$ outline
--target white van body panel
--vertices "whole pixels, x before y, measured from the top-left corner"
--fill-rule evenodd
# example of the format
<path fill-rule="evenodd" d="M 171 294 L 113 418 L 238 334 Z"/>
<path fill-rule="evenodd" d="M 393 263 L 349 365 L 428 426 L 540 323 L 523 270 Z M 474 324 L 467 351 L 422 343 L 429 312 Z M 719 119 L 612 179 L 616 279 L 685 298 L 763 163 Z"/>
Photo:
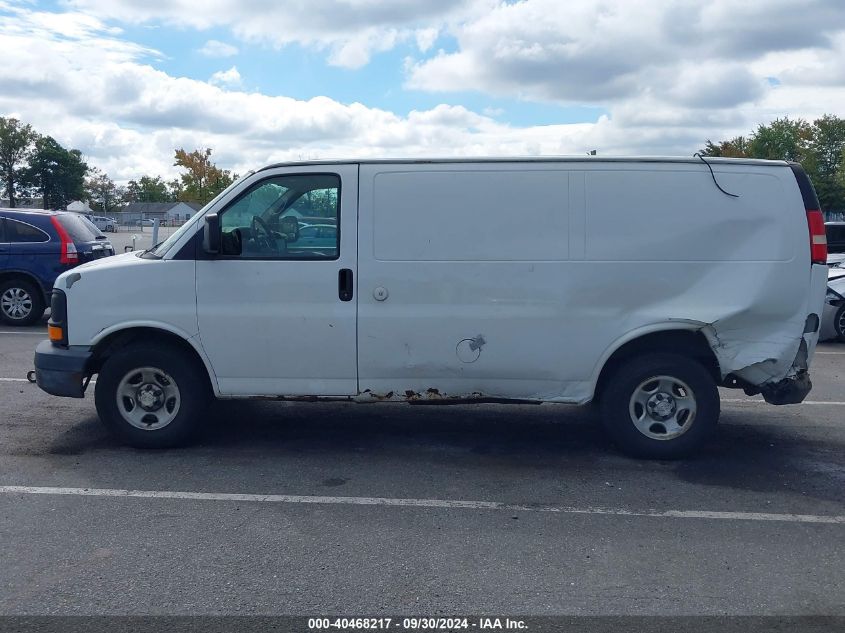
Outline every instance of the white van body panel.
<path fill-rule="evenodd" d="M 828 268 L 811 264 L 805 208 L 793 173 L 786 163 L 751 161 L 711 161 L 716 180 L 734 198 L 718 190 L 706 165 L 691 160 L 548 160 L 369 161 L 275 166 L 249 175 L 202 211 L 217 213 L 255 182 L 276 174 L 335 173 L 341 177 L 339 260 L 328 261 L 240 261 L 175 257 L 203 228 L 202 216 L 190 222 L 160 261 L 129 254 L 98 260 L 63 274 L 55 284 L 67 292 L 70 346 L 92 346 L 113 332 L 137 326 L 158 328 L 186 339 L 204 360 L 217 396 L 352 396 L 361 401 L 494 398 L 579 403 L 591 401 L 602 367 L 619 347 L 649 333 L 680 329 L 703 334 L 713 351 L 722 377 L 735 376 L 755 386 L 789 377 L 803 340 L 811 358 L 818 333 L 803 334 L 808 315 L 821 315 Z M 354 270 L 354 301 L 338 301 L 338 270 Z"/>
<path fill-rule="evenodd" d="M 646 333 L 676 329 L 700 330 L 712 345 L 723 377 L 732 373 L 755 383 L 785 378 L 797 354 L 807 316 L 822 307 L 809 305 L 824 294 L 811 288 L 807 226 L 796 178 L 786 164 L 713 166 L 722 188 L 739 196 L 733 199 L 718 190 L 705 166 L 686 163 L 590 163 L 369 164 L 361 166 L 359 246 L 359 382 L 363 393 L 376 398 L 511 398 L 582 403 L 590 400 L 605 360 L 623 344 Z M 389 298 L 379 301 L 374 295 L 376 288 L 385 288 Z"/>
<path fill-rule="evenodd" d="M 195 301 L 195 262 L 190 260 L 158 260 L 142 259 L 130 252 L 89 262 L 63 273 L 55 283 L 55 287 L 65 290 L 68 300 L 68 308 L 74 314 L 73 325 L 68 328 L 69 344 L 75 346 L 94 346 L 110 334 L 129 327 L 155 327 L 178 335 L 187 341 L 198 334 Z"/>

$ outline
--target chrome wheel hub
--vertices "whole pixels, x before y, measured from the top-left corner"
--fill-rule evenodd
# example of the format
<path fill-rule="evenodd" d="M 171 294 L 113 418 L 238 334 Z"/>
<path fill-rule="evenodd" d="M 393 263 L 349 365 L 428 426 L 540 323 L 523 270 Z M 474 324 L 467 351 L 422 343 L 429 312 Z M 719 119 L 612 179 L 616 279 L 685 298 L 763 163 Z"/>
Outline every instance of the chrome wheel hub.
<path fill-rule="evenodd" d="M 677 409 L 676 401 L 672 395 L 663 391 L 659 391 L 648 399 L 646 403 L 646 408 L 652 418 L 659 420 L 664 421 L 672 417 Z"/>
<path fill-rule="evenodd" d="M 694 394 L 687 384 L 675 377 L 662 375 L 650 378 L 642 382 L 634 391 L 629 402 L 629 411 L 631 420 L 638 431 L 652 439 L 661 440 L 675 439 L 690 429 L 694 422 L 697 409 L 697 402 Z"/>
<path fill-rule="evenodd" d="M 141 367 L 128 372 L 118 384 L 116 397 L 118 409 L 125 420 L 134 427 L 145 430 L 158 430 L 171 423 L 178 413 L 181 400 L 181 394 L 173 378 L 160 369 L 152 367 Z"/>
<path fill-rule="evenodd" d="M 15 288 L 13 287 L 6 290 L 0 297 L 0 309 L 9 317 L 13 319 L 24 319 L 31 313 L 33 306 L 32 298 L 27 291 L 21 288 Z"/>
<path fill-rule="evenodd" d="M 149 383 L 145 383 L 136 391 L 136 400 L 141 407 L 147 411 L 155 411 L 161 408 L 164 403 L 164 390 L 157 385 Z"/>

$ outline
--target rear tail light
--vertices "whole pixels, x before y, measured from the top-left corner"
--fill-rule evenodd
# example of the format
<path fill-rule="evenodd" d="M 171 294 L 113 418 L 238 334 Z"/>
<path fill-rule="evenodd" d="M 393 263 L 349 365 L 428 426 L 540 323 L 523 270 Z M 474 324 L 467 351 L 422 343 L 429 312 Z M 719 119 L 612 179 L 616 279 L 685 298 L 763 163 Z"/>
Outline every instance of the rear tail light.
<path fill-rule="evenodd" d="M 60 264 L 75 264 L 79 263 L 79 256 L 75 245 L 69 235 L 56 216 L 52 216 L 51 221 L 60 239 Z"/>
<path fill-rule="evenodd" d="M 826 264 L 828 252 L 824 222 L 824 218 L 820 210 L 808 209 L 806 213 L 809 232 L 811 259 L 813 264 Z"/>

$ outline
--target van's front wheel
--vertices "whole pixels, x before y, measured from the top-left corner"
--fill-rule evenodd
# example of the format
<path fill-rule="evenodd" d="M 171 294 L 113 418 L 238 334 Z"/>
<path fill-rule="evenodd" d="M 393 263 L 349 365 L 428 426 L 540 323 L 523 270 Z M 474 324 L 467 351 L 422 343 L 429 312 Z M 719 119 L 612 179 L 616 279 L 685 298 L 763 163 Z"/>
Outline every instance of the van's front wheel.
<path fill-rule="evenodd" d="M 713 431 L 719 419 L 720 407 L 718 391 L 715 381 L 706 368 L 693 359 L 673 354 L 651 354 L 626 361 L 613 372 L 601 397 L 602 418 L 605 429 L 621 450 L 634 456 L 657 459 L 673 459 L 685 456 L 699 449 Z"/>
<path fill-rule="evenodd" d="M 98 375 L 95 391 L 95 402 L 100 419 L 126 443 L 139 448 L 164 448 L 184 445 L 196 435 L 210 396 L 202 369 L 180 349 L 154 344 L 150 345 L 132 345 L 116 352 L 105 361 Z"/>

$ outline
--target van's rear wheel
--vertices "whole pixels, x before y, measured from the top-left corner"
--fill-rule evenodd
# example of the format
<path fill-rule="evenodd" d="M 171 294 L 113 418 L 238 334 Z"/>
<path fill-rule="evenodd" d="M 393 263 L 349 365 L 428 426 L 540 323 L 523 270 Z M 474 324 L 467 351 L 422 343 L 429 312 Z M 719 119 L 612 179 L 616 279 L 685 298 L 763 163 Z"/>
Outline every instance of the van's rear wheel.
<path fill-rule="evenodd" d="M 0 320 L 10 325 L 22 326 L 31 325 L 39 320 L 43 315 L 46 308 L 43 293 L 36 285 L 26 280 L 14 278 L 0 283 Z"/>
<path fill-rule="evenodd" d="M 108 358 L 100 370 L 95 387 L 95 402 L 100 419 L 126 443 L 141 448 L 165 448 L 183 445 L 195 437 L 210 396 L 203 368 L 179 348 L 157 344 L 143 345 L 136 344 L 120 350 Z"/>
<path fill-rule="evenodd" d="M 608 379 L 607 386 L 601 396 L 602 421 L 607 432 L 622 451 L 637 457 L 660 459 L 673 459 L 685 456 L 699 449 L 714 430 L 720 416 L 720 405 L 717 385 L 707 369 L 695 360 L 674 354 L 653 354 L 632 359 L 619 366 Z"/>

